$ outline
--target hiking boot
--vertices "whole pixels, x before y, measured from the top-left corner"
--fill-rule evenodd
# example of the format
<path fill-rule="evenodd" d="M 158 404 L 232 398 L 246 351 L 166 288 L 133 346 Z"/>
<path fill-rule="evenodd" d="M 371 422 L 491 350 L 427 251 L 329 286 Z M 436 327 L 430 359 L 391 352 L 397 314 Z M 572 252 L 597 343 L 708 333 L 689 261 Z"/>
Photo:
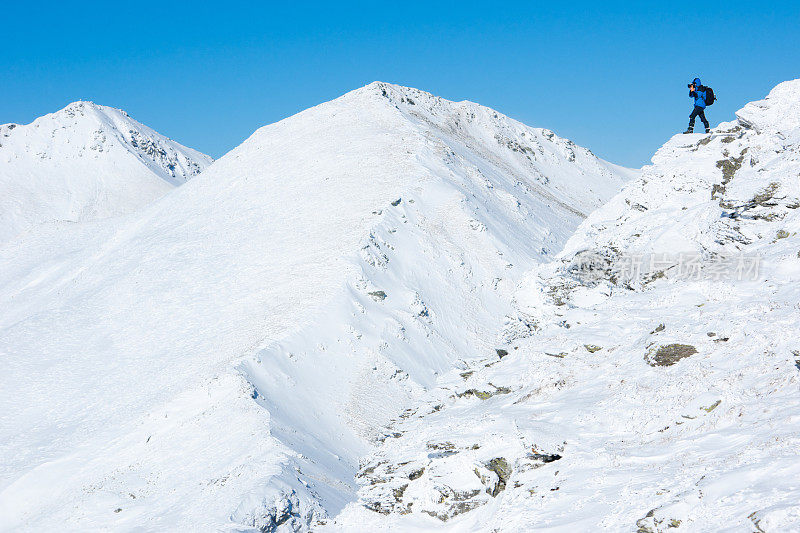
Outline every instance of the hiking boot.
<path fill-rule="evenodd" d="M 693 132 L 693 128 L 688 128 L 687 130 L 682 133 L 684 134 L 692 134 Z"/>
<path fill-rule="evenodd" d="M 711 129 L 708 127 L 706 127 L 705 132 L 706 134 L 710 134 L 711 133 Z"/>

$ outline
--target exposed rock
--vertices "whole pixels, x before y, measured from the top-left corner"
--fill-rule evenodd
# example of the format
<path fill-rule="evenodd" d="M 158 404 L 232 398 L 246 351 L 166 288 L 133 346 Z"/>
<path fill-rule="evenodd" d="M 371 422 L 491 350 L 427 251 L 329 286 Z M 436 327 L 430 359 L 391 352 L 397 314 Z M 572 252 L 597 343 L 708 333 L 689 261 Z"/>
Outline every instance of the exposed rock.
<path fill-rule="evenodd" d="M 457 393 L 456 396 L 460 398 L 463 397 L 475 396 L 483 400 L 489 399 L 492 395 L 492 393 L 478 390 L 479 389 L 469 389 L 461 393 Z"/>
<path fill-rule="evenodd" d="M 412 471 L 408 476 L 409 480 L 415 480 L 419 478 L 423 475 L 425 468 L 424 470 L 424 467 L 417 470 Z"/>
<path fill-rule="evenodd" d="M 754 196 L 750 201 L 751 204 L 763 206 L 773 199 L 774 196 L 780 187 L 780 184 L 773 182 L 766 187 Z"/>
<path fill-rule="evenodd" d="M 497 474 L 498 480 L 493 488 L 486 490 L 493 497 L 495 497 L 506 488 L 506 485 L 512 473 L 512 469 L 505 458 L 501 457 L 497 457 L 492 459 L 485 465 L 487 469 Z"/>
<path fill-rule="evenodd" d="M 456 396 L 459 398 L 466 397 L 475 396 L 482 400 L 486 400 L 490 398 L 495 395 L 502 394 L 507 394 L 511 392 L 511 389 L 507 387 L 497 386 L 490 384 L 491 386 L 495 388 L 495 391 L 483 391 L 476 389 L 469 389 L 461 393 L 457 393 Z"/>
<path fill-rule="evenodd" d="M 386 299 L 387 295 L 384 291 L 380 290 L 376 291 L 368 292 L 368 295 L 372 297 L 373 299 L 377 301 L 381 301 Z"/>
<path fill-rule="evenodd" d="M 479 490 L 456 491 L 447 486 L 443 487 L 437 487 L 440 497 L 437 503 L 438 511 L 423 508 L 423 512 L 444 522 L 457 515 L 467 512 L 480 506 L 486 503 L 486 499 L 481 499 L 475 498 L 482 492 Z"/>
<path fill-rule="evenodd" d="M 563 457 L 558 454 L 549 454 L 533 453 L 526 456 L 535 460 L 540 461 L 544 463 L 550 463 L 559 460 Z"/>
<path fill-rule="evenodd" d="M 789 237 L 790 235 L 787 231 L 783 230 L 779 230 L 776 234 L 775 238 L 774 238 L 773 242 L 776 242 L 781 239 Z"/>
<path fill-rule="evenodd" d="M 653 348 L 645 355 L 645 359 L 650 366 L 670 366 L 675 364 L 681 359 L 685 358 L 697 353 L 696 348 L 692 345 L 676 343 Z"/>
<path fill-rule="evenodd" d="M 677 528 L 681 525 L 682 521 L 674 518 L 659 518 L 655 516 L 656 509 L 652 509 L 642 518 L 636 521 L 637 533 L 660 533 L 665 531 L 668 529 Z"/>
<path fill-rule="evenodd" d="M 748 515 L 748 519 L 750 519 L 754 526 L 757 533 L 765 533 L 765 531 L 761 526 L 760 524 L 761 520 L 758 516 L 758 511 L 755 511 Z"/>
<path fill-rule="evenodd" d="M 408 486 L 408 484 L 404 484 L 399 487 L 392 490 L 394 496 L 396 501 L 398 502 L 402 501 L 402 497 L 404 493 Z"/>
<path fill-rule="evenodd" d="M 370 510 L 381 514 L 388 515 L 392 511 L 391 507 L 386 506 L 378 501 L 370 501 L 363 504 L 365 508 Z"/>
<path fill-rule="evenodd" d="M 717 168 L 721 169 L 723 176 L 722 183 L 714 185 L 711 198 L 713 199 L 717 198 L 718 193 L 721 195 L 725 193 L 727 184 L 732 180 L 736 173 L 741 167 L 747 149 L 743 150 L 738 158 L 728 157 L 730 158 L 717 161 L 716 166 Z M 727 155 L 727 150 L 724 154 Z"/>
<path fill-rule="evenodd" d="M 428 443 L 426 448 L 433 450 L 441 450 L 445 451 L 454 450 L 457 446 L 451 442 L 444 442 L 442 443 Z"/>

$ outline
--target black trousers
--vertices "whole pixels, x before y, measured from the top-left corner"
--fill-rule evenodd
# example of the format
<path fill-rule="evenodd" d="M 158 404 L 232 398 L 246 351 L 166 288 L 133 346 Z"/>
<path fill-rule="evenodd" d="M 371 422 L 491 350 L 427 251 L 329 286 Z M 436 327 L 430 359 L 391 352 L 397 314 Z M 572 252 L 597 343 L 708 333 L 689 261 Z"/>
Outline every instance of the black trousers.
<path fill-rule="evenodd" d="M 689 123 L 689 128 L 694 128 L 695 119 L 699 116 L 706 129 L 710 128 L 709 127 L 709 123 L 706 118 L 704 112 L 704 108 L 698 107 L 700 106 L 695 106 L 690 116 Z"/>

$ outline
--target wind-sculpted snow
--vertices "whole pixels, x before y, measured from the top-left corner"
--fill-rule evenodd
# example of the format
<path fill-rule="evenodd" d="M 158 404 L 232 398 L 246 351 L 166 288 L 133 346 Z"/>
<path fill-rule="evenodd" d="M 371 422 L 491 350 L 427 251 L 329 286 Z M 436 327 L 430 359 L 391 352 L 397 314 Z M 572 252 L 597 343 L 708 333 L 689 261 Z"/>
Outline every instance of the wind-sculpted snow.
<path fill-rule="evenodd" d="M 800 80 L 792 80 L 777 85 L 764 100 L 752 102 L 736 113 L 737 118 L 740 123 L 761 133 L 771 132 L 787 139 L 792 138 L 797 139 L 800 126 Z"/>
<path fill-rule="evenodd" d="M 1 249 L 0 300 L 0 350 L 7 365 L 0 378 L 0 457 L 0 518 L 7 529 L 294 530 L 320 527 L 356 498 L 361 458 L 393 436 L 384 428 L 456 366 L 475 364 L 493 352 L 519 277 L 560 249 L 586 213 L 600 205 L 637 173 L 608 164 L 551 132 L 530 128 L 476 104 L 449 102 L 412 89 L 376 83 L 262 129 L 195 178 L 136 214 L 109 222 L 77 225 L 66 242 L 59 231 L 25 234 L 11 249 Z"/>
<path fill-rule="evenodd" d="M 84 222 L 129 213 L 151 202 L 202 171 L 212 161 L 208 156 L 180 145 L 132 119 L 123 111 L 85 102 L 76 102 L 55 113 L 44 116 L 27 125 L 0 124 L 0 244 L 8 241 L 20 233 L 44 223 Z"/>
<path fill-rule="evenodd" d="M 336 531 L 527 531 L 537 529 L 568 531 L 791 531 L 800 528 L 800 462 L 796 459 L 800 438 L 800 239 L 800 131 L 796 127 L 800 79 L 779 85 L 766 100 L 747 105 L 733 122 L 721 124 L 714 135 L 677 135 L 663 146 L 640 176 L 585 220 L 556 259 L 533 268 L 520 284 L 497 355 L 466 362 L 440 379 L 427 398 L 388 425 L 386 442 L 361 461 L 359 501 L 348 506 L 330 527 Z"/>

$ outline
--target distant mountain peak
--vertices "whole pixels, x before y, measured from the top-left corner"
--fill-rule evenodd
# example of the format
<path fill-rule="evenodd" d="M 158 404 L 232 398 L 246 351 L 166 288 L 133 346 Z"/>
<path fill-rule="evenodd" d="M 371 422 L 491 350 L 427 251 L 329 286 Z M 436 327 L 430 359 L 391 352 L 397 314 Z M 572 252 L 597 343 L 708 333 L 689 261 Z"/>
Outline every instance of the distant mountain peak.
<path fill-rule="evenodd" d="M 78 221 L 115 216 L 138 208 L 198 174 L 213 161 L 210 157 L 181 145 L 133 119 L 124 111 L 86 101 L 76 101 L 55 112 L 43 116 L 26 125 L 8 124 L 0 126 L 0 242 L 39 223 L 57 221 Z"/>

